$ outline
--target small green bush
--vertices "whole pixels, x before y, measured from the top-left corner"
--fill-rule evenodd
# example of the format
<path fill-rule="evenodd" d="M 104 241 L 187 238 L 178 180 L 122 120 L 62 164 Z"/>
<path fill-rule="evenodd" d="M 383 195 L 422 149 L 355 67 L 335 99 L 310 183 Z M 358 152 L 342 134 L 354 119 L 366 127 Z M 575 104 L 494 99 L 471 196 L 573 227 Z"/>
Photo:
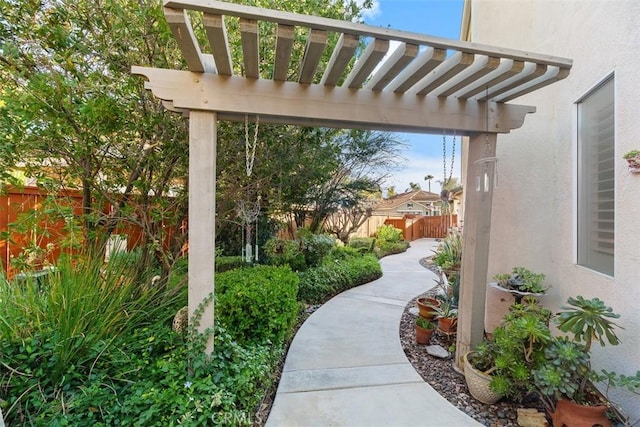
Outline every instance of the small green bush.
<path fill-rule="evenodd" d="M 257 266 L 250 268 L 242 268 L 221 273 L 216 276 L 216 317 L 240 343 L 269 341 L 278 343 L 288 338 L 296 321 L 298 312 L 297 298 L 299 278 L 288 266 L 275 267 L 271 266 Z"/>
<path fill-rule="evenodd" d="M 322 234 L 313 234 L 309 232 L 302 232 L 302 229 L 299 233 L 300 248 L 305 258 L 306 267 L 313 267 L 319 265 L 324 257 L 329 254 L 329 253 L 335 245 L 335 239 L 328 235 Z"/>
<path fill-rule="evenodd" d="M 369 252 L 373 252 L 374 248 L 375 240 L 374 238 L 360 237 L 355 237 L 350 239 L 348 243 L 348 247 L 354 248 L 364 253 Z"/>
<path fill-rule="evenodd" d="M 403 230 L 396 228 L 391 225 L 382 225 L 377 229 L 376 233 L 376 237 L 378 241 L 394 242 L 398 242 L 403 240 Z"/>
<path fill-rule="evenodd" d="M 288 265 L 295 271 L 304 270 L 306 267 L 305 257 L 301 250 L 299 242 L 294 240 L 287 240 L 276 238 L 272 238 L 267 241 L 264 246 L 264 250 L 269 264 L 277 266 Z"/>
<path fill-rule="evenodd" d="M 310 304 L 318 304 L 343 291 L 379 278 L 382 274 L 381 268 L 377 259 L 371 255 L 362 256 L 353 254 L 353 248 L 346 248 L 334 249 L 329 257 L 327 257 L 321 265 L 303 272 L 299 272 L 300 282 L 298 297 L 300 301 Z"/>
<path fill-rule="evenodd" d="M 240 268 L 249 264 L 240 256 L 216 256 L 215 261 L 215 272 L 223 272 L 235 269 Z"/>
<path fill-rule="evenodd" d="M 376 240 L 376 246 L 374 250 L 375 254 L 378 258 L 382 258 L 388 255 L 401 253 L 406 251 L 410 246 L 409 242 L 405 241 L 401 241 L 393 242 Z"/>

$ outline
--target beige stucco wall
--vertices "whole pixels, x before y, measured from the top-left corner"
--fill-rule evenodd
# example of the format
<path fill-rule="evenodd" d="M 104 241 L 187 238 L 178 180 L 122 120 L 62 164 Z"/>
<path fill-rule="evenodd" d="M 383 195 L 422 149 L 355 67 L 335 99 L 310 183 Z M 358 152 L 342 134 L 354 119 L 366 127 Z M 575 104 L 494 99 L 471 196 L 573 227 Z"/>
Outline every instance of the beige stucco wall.
<path fill-rule="evenodd" d="M 545 273 L 553 287 L 543 303 L 555 310 L 570 296 L 599 297 L 623 316 L 618 323 L 625 328 L 618 333 L 623 343 L 617 347 L 595 348 L 593 355 L 594 366 L 634 375 L 640 366 L 640 174 L 629 175 L 622 154 L 640 146 L 640 0 L 599 1 L 541 0 L 472 0 L 471 41 L 571 58 L 575 61 L 570 77 L 563 81 L 511 102 L 537 106 L 537 112 L 526 119 L 523 128 L 498 137 L 498 148 L 500 185 L 494 193 L 489 275 L 509 271 L 512 266 L 523 266 Z M 613 71 L 615 75 L 616 206 L 615 279 L 575 265 L 575 164 L 575 102 Z M 497 292 L 488 292 L 487 319 L 489 329 L 501 317 L 510 302 Z M 616 393 L 613 397 L 636 419 L 640 419 L 640 397 L 627 393 Z"/>

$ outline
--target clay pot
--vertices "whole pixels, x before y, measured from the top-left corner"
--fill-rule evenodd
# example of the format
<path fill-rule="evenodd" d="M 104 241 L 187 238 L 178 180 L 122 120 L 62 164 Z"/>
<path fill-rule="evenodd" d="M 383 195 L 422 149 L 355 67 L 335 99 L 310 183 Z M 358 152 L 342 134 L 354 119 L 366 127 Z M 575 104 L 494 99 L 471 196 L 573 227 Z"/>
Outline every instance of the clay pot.
<path fill-rule="evenodd" d="M 431 338 L 434 331 L 434 329 L 425 329 L 421 327 L 416 324 L 415 328 L 416 332 L 416 340 L 417 344 L 429 344 Z"/>
<path fill-rule="evenodd" d="M 445 333 L 451 333 L 456 332 L 457 328 L 457 318 L 455 317 L 441 317 L 443 318 L 438 318 L 438 326 L 439 330 Z"/>
<path fill-rule="evenodd" d="M 611 423 L 606 416 L 604 412 L 608 409 L 605 405 L 591 406 L 582 405 L 565 399 L 560 399 L 557 404 L 555 410 L 551 415 L 552 421 L 554 427 L 592 427 L 596 425 L 604 427 L 612 427 Z"/>
<path fill-rule="evenodd" d="M 440 302 L 438 299 L 430 297 L 421 297 L 416 300 L 416 303 L 419 309 L 419 315 L 426 319 L 433 319 L 435 316 L 433 309 L 434 306 L 439 306 Z"/>

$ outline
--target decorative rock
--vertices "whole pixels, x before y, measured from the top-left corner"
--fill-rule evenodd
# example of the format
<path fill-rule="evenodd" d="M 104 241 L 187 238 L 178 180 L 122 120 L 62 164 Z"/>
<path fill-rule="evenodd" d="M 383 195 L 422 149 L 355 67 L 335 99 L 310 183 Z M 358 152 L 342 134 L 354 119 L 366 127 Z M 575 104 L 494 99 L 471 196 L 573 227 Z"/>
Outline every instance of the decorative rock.
<path fill-rule="evenodd" d="M 517 408 L 517 422 L 520 427 L 548 427 L 549 425 L 544 414 L 540 412 L 535 409 L 527 408 Z"/>
<path fill-rule="evenodd" d="M 419 312 L 419 309 L 416 305 L 415 307 L 411 307 L 409 310 L 409 313 L 415 316 L 418 316 Z"/>
<path fill-rule="evenodd" d="M 440 345 L 431 345 L 426 347 L 427 352 L 428 354 L 438 358 L 445 359 L 450 357 L 450 353 Z"/>

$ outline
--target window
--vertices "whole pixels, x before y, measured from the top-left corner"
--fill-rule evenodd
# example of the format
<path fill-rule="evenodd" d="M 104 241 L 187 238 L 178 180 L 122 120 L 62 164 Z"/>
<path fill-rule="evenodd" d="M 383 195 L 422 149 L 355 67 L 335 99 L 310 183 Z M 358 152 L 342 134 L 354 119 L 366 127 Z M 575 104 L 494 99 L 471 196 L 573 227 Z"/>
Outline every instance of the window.
<path fill-rule="evenodd" d="M 577 103 L 578 186 L 578 198 L 577 219 L 578 231 L 577 236 L 578 264 L 610 276 L 614 276 L 614 204 L 615 200 L 614 147 L 614 80 L 613 75 L 591 91 Z"/>

